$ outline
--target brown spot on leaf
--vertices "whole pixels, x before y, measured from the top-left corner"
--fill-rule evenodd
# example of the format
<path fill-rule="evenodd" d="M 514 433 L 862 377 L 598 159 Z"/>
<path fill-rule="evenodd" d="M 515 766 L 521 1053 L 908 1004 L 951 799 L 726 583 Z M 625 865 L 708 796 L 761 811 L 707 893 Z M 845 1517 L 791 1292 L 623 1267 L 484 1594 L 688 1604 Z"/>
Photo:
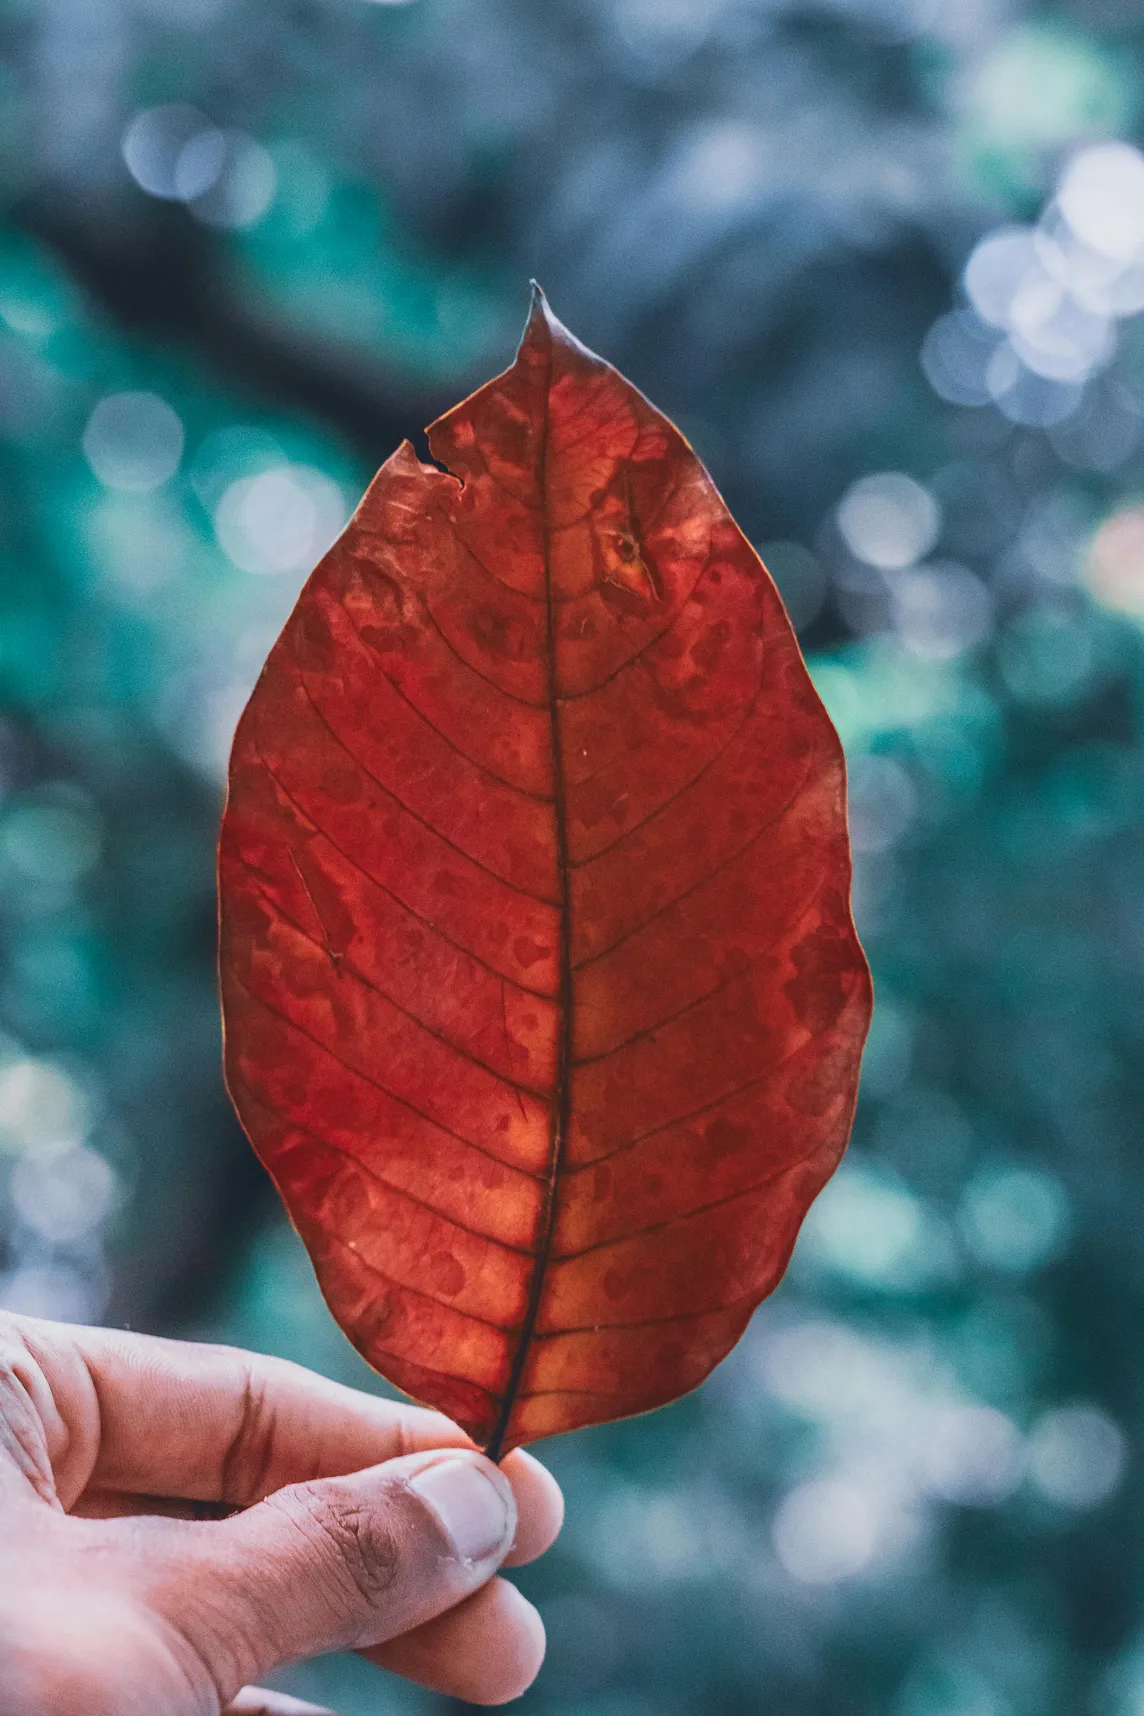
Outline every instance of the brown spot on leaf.
<path fill-rule="evenodd" d="M 719 1116 L 710 1122 L 705 1128 L 704 1137 L 708 1148 L 716 1158 L 721 1158 L 744 1148 L 750 1142 L 750 1134 L 746 1128 L 733 1122 L 725 1117 Z"/>
<path fill-rule="evenodd" d="M 710 626 L 706 633 L 693 647 L 691 653 L 692 659 L 696 666 L 705 677 L 713 672 L 717 666 L 731 637 L 731 628 L 728 621 L 722 620 Z"/>
<path fill-rule="evenodd" d="M 441 1252 L 436 1254 L 429 1260 L 428 1271 L 428 1278 L 434 1288 L 440 1293 L 448 1297 L 454 1296 L 462 1290 L 466 1281 L 465 1269 L 451 1252 Z"/>
<path fill-rule="evenodd" d="M 790 958 L 797 974 L 783 986 L 801 1022 L 817 1035 L 827 1030 L 839 1016 L 845 1004 L 854 972 L 852 940 L 825 923 L 794 946 Z"/>

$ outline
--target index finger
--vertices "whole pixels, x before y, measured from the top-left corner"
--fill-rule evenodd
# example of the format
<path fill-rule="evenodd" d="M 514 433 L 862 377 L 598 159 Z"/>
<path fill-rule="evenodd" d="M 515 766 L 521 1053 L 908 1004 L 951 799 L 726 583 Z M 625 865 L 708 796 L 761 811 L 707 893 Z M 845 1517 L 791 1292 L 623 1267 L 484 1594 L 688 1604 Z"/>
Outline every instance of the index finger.
<path fill-rule="evenodd" d="M 60 1462 L 65 1469 L 85 1440 L 78 1428 L 95 1423 L 99 1434 L 82 1471 L 55 1470 L 65 1508 L 87 1487 L 247 1507 L 287 1484 L 347 1474 L 401 1455 L 442 1447 L 473 1445 L 466 1433 L 442 1414 L 409 1404 L 375 1397 L 328 1380 L 288 1361 L 221 1346 L 177 1341 L 120 1331 L 54 1324 L 30 1318 L 13 1318 L 28 1349 L 45 1375 L 63 1426 Z M 556 1481 L 529 1455 L 512 1455 L 504 1467 L 517 1495 L 521 1526 L 513 1562 L 534 1558 L 557 1534 L 562 1510 Z"/>

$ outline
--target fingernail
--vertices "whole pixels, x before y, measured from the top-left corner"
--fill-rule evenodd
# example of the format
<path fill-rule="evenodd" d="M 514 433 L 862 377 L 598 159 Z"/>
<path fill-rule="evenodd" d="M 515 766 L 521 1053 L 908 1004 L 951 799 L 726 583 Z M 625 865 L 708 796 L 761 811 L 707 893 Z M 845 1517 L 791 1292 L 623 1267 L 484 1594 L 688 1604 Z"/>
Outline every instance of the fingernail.
<path fill-rule="evenodd" d="M 409 1485 L 434 1512 L 452 1543 L 458 1559 L 470 1563 L 481 1562 L 509 1548 L 515 1523 L 505 1499 L 495 1484 L 475 1462 L 455 1458 L 434 1463 L 415 1475 Z"/>

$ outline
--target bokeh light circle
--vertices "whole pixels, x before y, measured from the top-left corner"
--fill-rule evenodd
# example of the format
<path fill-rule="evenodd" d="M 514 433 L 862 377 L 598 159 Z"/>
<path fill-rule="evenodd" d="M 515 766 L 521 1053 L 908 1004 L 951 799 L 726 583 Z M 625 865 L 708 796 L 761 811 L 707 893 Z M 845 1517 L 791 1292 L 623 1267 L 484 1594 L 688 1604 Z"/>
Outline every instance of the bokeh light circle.
<path fill-rule="evenodd" d="M 847 546 L 856 558 L 880 569 L 897 569 L 911 565 L 928 553 L 937 541 L 941 524 L 940 508 L 930 491 L 911 477 L 899 472 L 884 472 L 861 478 L 846 491 L 837 509 L 838 528 Z"/>
<path fill-rule="evenodd" d="M 1125 263 L 1144 249 L 1144 157 L 1139 150 L 1124 142 L 1106 142 L 1084 149 L 1071 161 L 1061 181 L 1058 196 L 1059 208 L 1076 236 L 1097 253 Z"/>
<path fill-rule="evenodd" d="M 144 391 L 128 391 L 104 396 L 93 409 L 83 433 L 82 444 L 87 463 L 106 488 L 142 493 L 159 487 L 173 476 L 180 464 L 185 440 L 181 419 L 169 404 L 155 393 Z"/>

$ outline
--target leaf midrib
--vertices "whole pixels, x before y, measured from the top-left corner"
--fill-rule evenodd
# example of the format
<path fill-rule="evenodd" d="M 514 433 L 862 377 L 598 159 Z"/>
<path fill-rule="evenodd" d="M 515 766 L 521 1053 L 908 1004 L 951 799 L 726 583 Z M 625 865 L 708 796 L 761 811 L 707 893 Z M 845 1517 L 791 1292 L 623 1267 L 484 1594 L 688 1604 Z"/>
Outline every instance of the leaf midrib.
<path fill-rule="evenodd" d="M 498 1463 L 518 1396 L 542 1300 L 556 1217 L 558 1187 L 569 1129 L 571 1097 L 572 998 L 571 928 L 566 800 L 556 666 L 556 617 L 552 586 L 547 471 L 553 334 L 539 302 L 535 310 L 544 320 L 548 358 L 543 381 L 544 414 L 538 459 L 538 485 L 540 489 L 545 591 L 547 695 L 553 763 L 553 803 L 560 916 L 557 1049 L 546 1182 L 537 1233 L 537 1245 L 527 1304 L 499 1414 L 484 1452 Z"/>

